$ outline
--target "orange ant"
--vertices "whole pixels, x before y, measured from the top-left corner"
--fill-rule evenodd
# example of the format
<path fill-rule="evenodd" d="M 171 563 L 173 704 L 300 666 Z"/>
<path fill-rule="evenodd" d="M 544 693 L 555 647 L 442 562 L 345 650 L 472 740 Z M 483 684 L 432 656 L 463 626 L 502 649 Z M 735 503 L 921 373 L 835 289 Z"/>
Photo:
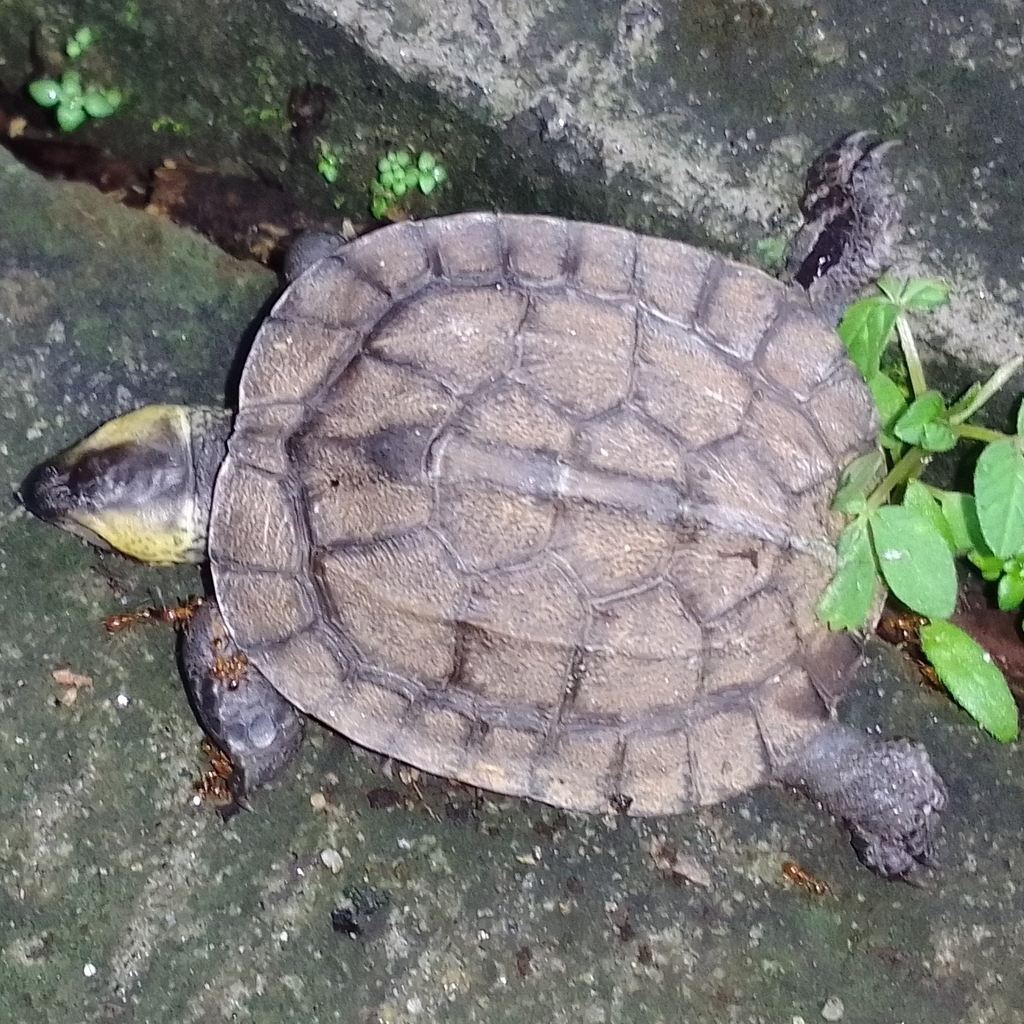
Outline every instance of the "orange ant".
<path fill-rule="evenodd" d="M 922 651 L 920 637 L 920 627 L 926 623 L 928 619 L 911 612 L 901 612 L 886 607 L 876 627 L 876 634 L 882 639 L 905 653 L 915 665 L 923 679 L 935 688 L 942 689 L 934 668 L 925 658 Z"/>
<path fill-rule="evenodd" d="M 210 667 L 210 675 L 219 682 L 223 682 L 232 690 L 237 688 L 243 680 L 248 666 L 248 660 L 245 654 L 241 652 L 228 655 L 222 653 L 225 646 L 225 639 L 221 637 L 216 637 L 211 640 L 210 645 L 213 661 Z"/>
<path fill-rule="evenodd" d="M 109 634 L 125 631 L 141 623 L 156 622 L 178 626 L 188 622 L 203 603 L 203 597 L 191 597 L 184 604 L 167 607 L 146 607 L 130 612 L 112 614 L 103 620 L 103 625 Z"/>
<path fill-rule="evenodd" d="M 201 747 L 208 760 L 208 766 L 202 777 L 194 783 L 194 790 L 201 799 L 220 805 L 230 803 L 233 798 L 230 789 L 230 783 L 233 777 L 234 771 L 229 758 L 218 748 L 208 740 L 203 739 Z"/>
<path fill-rule="evenodd" d="M 827 883 L 814 877 L 793 861 L 787 860 L 782 865 L 782 873 L 793 882 L 807 890 L 811 894 L 818 897 L 830 894 L 831 890 Z"/>

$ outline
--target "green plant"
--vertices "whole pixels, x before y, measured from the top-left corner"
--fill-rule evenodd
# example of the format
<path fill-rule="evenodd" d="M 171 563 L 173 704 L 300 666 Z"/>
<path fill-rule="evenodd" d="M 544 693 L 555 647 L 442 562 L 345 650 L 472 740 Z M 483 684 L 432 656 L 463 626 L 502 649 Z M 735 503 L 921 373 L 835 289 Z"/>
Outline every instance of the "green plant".
<path fill-rule="evenodd" d="M 66 69 L 59 79 L 43 78 L 32 81 L 28 86 L 28 93 L 35 103 L 44 108 L 55 108 L 55 118 L 62 131 L 70 132 L 81 126 L 87 118 L 104 118 L 113 114 L 122 102 L 121 93 L 116 89 L 100 89 L 96 87 L 84 87 L 80 73 L 73 68 Z M 82 27 L 66 42 L 65 51 L 72 61 L 76 61 L 93 43 L 95 38 L 91 28 Z"/>
<path fill-rule="evenodd" d="M 378 219 L 385 217 L 387 210 L 411 191 L 418 189 L 423 195 L 428 196 L 447 181 L 447 171 L 438 161 L 435 155 L 427 150 L 414 157 L 409 150 L 389 151 L 377 163 L 377 176 L 370 184 L 370 209 L 374 217 Z"/>
<path fill-rule="evenodd" d="M 340 152 L 329 143 L 319 139 L 318 144 L 318 152 L 317 171 L 328 184 L 334 184 L 339 178 L 342 159 Z"/>
<path fill-rule="evenodd" d="M 91 29 L 87 26 L 83 26 L 66 42 L 65 51 L 68 57 L 73 60 L 77 60 L 92 44 L 95 38 Z"/>
<path fill-rule="evenodd" d="M 914 280 L 903 283 L 884 277 L 878 284 L 879 294 L 851 305 L 838 331 L 873 393 L 881 422 L 880 449 L 856 459 L 844 473 L 833 506 L 851 518 L 838 541 L 836 573 L 818 605 L 818 615 L 833 629 L 858 629 L 870 619 L 882 582 L 907 607 L 931 620 L 921 628 L 922 650 L 955 700 L 997 739 L 1008 742 L 1018 737 L 1018 711 L 1000 669 L 973 639 L 947 620 L 954 612 L 957 595 L 956 556 L 966 556 L 989 581 L 996 581 L 999 608 L 1014 611 L 1024 600 L 1024 403 L 1017 414 L 1016 432 L 1010 435 L 968 422 L 1018 370 L 1024 360 L 1020 355 L 1001 366 L 984 384 L 975 384 L 952 405 L 928 386 L 907 314 L 937 307 L 947 301 L 947 288 L 938 281 Z M 919 479 L 933 455 L 951 450 L 962 439 L 984 444 L 973 471 L 973 493 L 944 490 Z M 883 368 L 883 356 L 895 330 L 904 365 Z"/>
<path fill-rule="evenodd" d="M 271 125 L 282 130 L 286 127 L 286 119 L 282 110 L 274 107 L 246 107 L 243 112 L 243 122 L 247 127 L 251 127 Z"/>
<path fill-rule="evenodd" d="M 183 135 L 188 133 L 188 127 L 184 123 L 165 115 L 160 115 L 151 122 L 151 131 L 155 133 L 162 132 L 167 132 L 178 135 Z"/>

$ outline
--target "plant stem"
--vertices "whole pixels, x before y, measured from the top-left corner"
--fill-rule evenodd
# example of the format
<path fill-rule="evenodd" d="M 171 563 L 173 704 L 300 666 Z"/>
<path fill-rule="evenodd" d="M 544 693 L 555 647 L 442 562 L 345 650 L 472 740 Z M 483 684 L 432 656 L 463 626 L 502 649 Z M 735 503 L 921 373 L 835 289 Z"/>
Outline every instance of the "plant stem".
<path fill-rule="evenodd" d="M 1002 432 L 976 425 L 966 424 L 962 424 L 953 427 L 955 433 L 957 437 L 989 443 L 1005 439 L 1010 436 Z"/>
<path fill-rule="evenodd" d="M 909 322 L 904 314 L 900 313 L 896 320 L 896 328 L 907 367 L 914 399 L 918 398 L 928 390 L 921 361 Z"/>
<path fill-rule="evenodd" d="M 915 446 L 908 450 L 893 466 L 884 478 L 867 498 L 867 507 L 870 512 L 876 510 L 884 504 L 893 490 L 908 480 L 924 466 L 931 457 L 931 453 L 920 447 Z"/>
<path fill-rule="evenodd" d="M 969 405 L 954 416 L 950 416 L 950 424 L 956 428 L 963 423 L 973 415 L 1000 389 L 1019 368 L 1024 360 L 1024 356 L 1018 355 L 1001 365 L 981 387 Z M 979 440 L 997 440 L 1007 435 L 999 434 L 994 437 L 978 437 Z M 972 436 L 967 433 L 962 436 Z"/>

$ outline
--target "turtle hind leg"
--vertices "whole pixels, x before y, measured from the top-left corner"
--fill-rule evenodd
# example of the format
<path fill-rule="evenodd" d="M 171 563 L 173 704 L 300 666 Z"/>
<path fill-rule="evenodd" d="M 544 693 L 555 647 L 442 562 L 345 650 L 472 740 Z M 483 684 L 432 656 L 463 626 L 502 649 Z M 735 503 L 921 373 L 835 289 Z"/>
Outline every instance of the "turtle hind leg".
<path fill-rule="evenodd" d="M 186 690 L 197 718 L 209 738 L 230 760 L 234 770 L 229 786 L 233 799 L 241 806 L 246 806 L 246 794 L 277 776 L 300 747 L 303 731 L 302 717 L 233 643 L 214 600 L 207 598 L 189 619 L 181 633 L 180 654 Z"/>
<path fill-rule="evenodd" d="M 828 723 L 802 750 L 776 773 L 780 782 L 797 787 L 838 818 L 850 829 L 853 845 L 862 863 L 883 877 L 897 877 L 912 881 L 919 865 L 934 867 L 934 842 L 939 816 L 946 803 L 946 789 L 923 746 L 905 740 L 882 740 L 838 723 Z"/>
<path fill-rule="evenodd" d="M 804 194 L 800 204 L 805 221 L 791 243 L 784 280 L 795 282 L 807 291 L 813 308 L 830 323 L 838 324 L 848 303 L 852 301 L 863 286 L 877 279 L 890 264 L 902 233 L 901 224 L 904 202 L 882 160 L 896 143 L 872 141 L 871 132 L 856 132 L 837 140 L 814 160 L 807 174 Z"/>

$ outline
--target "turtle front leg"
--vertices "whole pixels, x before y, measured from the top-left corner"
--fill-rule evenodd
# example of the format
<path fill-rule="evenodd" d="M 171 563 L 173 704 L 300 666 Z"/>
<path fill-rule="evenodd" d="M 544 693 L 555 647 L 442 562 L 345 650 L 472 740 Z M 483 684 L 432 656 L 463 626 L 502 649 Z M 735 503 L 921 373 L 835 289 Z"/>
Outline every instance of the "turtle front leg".
<path fill-rule="evenodd" d="M 830 723 L 775 774 L 779 781 L 798 788 L 839 819 L 850 829 L 854 848 L 863 864 L 884 877 L 899 877 L 909 880 L 918 865 L 935 866 L 933 842 L 939 816 L 947 801 L 946 787 L 931 763 L 925 747 L 906 740 L 881 740 L 839 723 Z"/>
<path fill-rule="evenodd" d="M 235 771 L 229 786 L 237 805 L 246 806 L 246 793 L 274 778 L 297 751 L 303 736 L 302 717 L 233 643 L 214 600 L 208 597 L 189 619 L 182 633 L 180 652 L 186 689 L 199 722 L 213 743 L 228 756 Z"/>
<path fill-rule="evenodd" d="M 295 280 L 322 259 L 329 257 L 338 253 L 351 238 L 341 233 L 313 230 L 301 233 L 292 240 L 286 252 L 283 269 L 285 280 L 289 283 Z"/>

